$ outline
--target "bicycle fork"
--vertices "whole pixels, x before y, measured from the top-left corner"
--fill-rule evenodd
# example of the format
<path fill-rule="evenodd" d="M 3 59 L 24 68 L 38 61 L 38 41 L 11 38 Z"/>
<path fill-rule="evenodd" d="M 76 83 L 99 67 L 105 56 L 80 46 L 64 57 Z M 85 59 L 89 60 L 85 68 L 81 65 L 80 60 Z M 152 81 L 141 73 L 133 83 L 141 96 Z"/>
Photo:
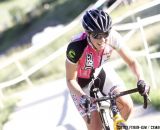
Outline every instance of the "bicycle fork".
<path fill-rule="evenodd" d="M 113 100 L 110 100 L 111 104 L 111 109 L 113 116 L 113 122 L 114 120 L 113 124 L 114 126 L 114 130 L 118 130 L 127 129 L 125 122 L 125 121 L 122 117 L 118 108 L 116 104 L 116 100 L 115 99 L 111 99 Z"/>
<path fill-rule="evenodd" d="M 105 109 L 101 108 L 100 109 L 101 105 L 102 104 L 97 105 L 99 106 L 99 108 L 98 108 L 100 112 L 99 112 L 102 123 L 102 125 L 104 129 L 105 130 L 110 130 L 109 122 L 108 122 L 106 113 Z"/>
<path fill-rule="evenodd" d="M 102 126 L 104 130 L 110 130 L 109 122 L 108 122 L 106 113 L 105 108 L 102 108 L 102 103 L 98 102 L 97 101 L 97 106 L 99 113 L 102 123 Z M 98 87 L 97 89 L 94 89 L 93 93 L 94 91 L 94 96 L 97 98 L 100 96 Z M 99 96 L 98 97 L 98 95 L 99 95 Z"/>

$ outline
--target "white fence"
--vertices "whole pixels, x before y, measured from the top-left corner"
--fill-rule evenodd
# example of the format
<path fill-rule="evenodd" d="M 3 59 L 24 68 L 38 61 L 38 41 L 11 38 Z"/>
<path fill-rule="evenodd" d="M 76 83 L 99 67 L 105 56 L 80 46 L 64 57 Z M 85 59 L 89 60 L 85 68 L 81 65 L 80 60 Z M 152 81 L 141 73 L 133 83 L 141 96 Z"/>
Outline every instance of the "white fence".
<path fill-rule="evenodd" d="M 15 57 L 10 60 L 4 64 L 1 64 L 1 67 L 6 67 L 3 65 L 8 65 L 14 62 L 15 62 L 15 63 L 19 69 L 21 71 L 22 75 L 12 80 L 1 83 L 0 84 L 0 88 L 2 89 L 9 86 L 13 85 L 21 81 L 25 80 L 30 84 L 28 85 L 32 85 L 29 80 L 28 77 L 40 69 L 44 66 L 52 61 L 57 57 L 64 53 L 66 49 L 67 44 L 66 46 L 65 44 L 65 46 L 61 48 L 46 58 L 39 62 L 39 63 L 32 67 L 28 70 L 24 72 L 22 67 L 21 66 L 19 61 L 20 59 L 25 57 L 26 55 L 23 56 L 23 55 L 19 54 L 18 57 Z M 145 48 L 147 56 L 148 58 L 148 44 L 146 44 L 146 39 L 144 35 L 143 28 L 142 29 L 143 23 L 144 23 L 145 27 L 146 26 L 146 22 L 145 24 L 142 19 L 141 22 L 140 22 L 136 24 L 140 27 L 143 40 L 143 41 Z M 154 52 L 154 56 L 153 54 L 149 54 L 149 59 L 153 58 L 159 58 L 159 52 L 155 53 Z M 25 52 L 22 53 L 24 54 L 28 51 L 29 53 L 27 53 L 28 55 L 31 54 L 32 51 L 30 49 L 29 52 L 28 50 Z M 123 37 L 126 38 L 123 40 L 125 40 L 132 36 L 133 35 L 128 35 L 127 37 Z M 153 18 L 152 21 L 154 24 L 154 21 L 157 21 L 157 19 Z M 141 52 L 141 56 L 142 55 L 144 56 L 144 52 L 143 55 Z M 34 47 L 30 48 L 33 49 L 34 49 Z M 148 26 L 150 24 L 149 22 Z M 35 49 L 37 49 L 36 47 Z M 134 30 L 134 27 L 133 28 Z M 150 57 L 151 55 L 151 58 Z"/>
<path fill-rule="evenodd" d="M 45 44 L 37 47 L 34 46 L 15 56 L 7 60 L 8 61 L 0 65 L 0 69 L 1 69 L 11 64 L 11 63 L 15 63 L 22 74 L 22 75 L 16 78 L 9 81 L 4 82 L 0 83 L 0 89 L 2 89 L 10 86 L 20 82 L 24 80 L 26 80 L 28 84 L 32 86 L 32 83 L 28 76 L 30 76 L 34 73 L 40 69 L 44 66 L 48 64 L 56 58 L 65 52 L 66 48 L 67 45 L 66 45 L 49 56 L 41 61 L 37 64 L 26 71 L 24 71 L 19 61 L 19 60 L 24 58 L 35 52 L 40 49 L 47 45 L 48 44 Z M 146 40 L 143 29 L 143 26 L 146 26 L 155 22 L 156 22 L 160 21 L 160 15 L 156 15 L 154 16 L 140 20 L 140 18 L 137 23 L 132 23 L 123 25 L 119 25 L 115 26 L 115 29 L 120 30 L 120 28 L 124 28 L 128 30 L 133 29 L 123 38 L 126 40 L 130 37 L 131 37 L 134 32 L 135 28 L 140 28 L 141 34 L 145 49 L 145 54 L 143 53 L 141 53 L 142 56 L 146 56 L 150 70 L 152 82 L 154 87 L 155 87 L 154 75 L 153 74 L 151 60 L 153 58 L 160 58 L 160 52 L 149 54 L 147 41 Z M 53 40 L 57 38 L 71 29 L 76 25 L 77 25 L 82 14 L 76 18 L 72 23 L 65 27 L 63 32 L 56 35 Z M 95 7 L 102 5 L 105 1 L 98 1 L 95 5 Z M 4 97 L 3 96 L 3 95 L 0 90 L 0 98 Z M 139 55 L 139 52 L 135 52 L 136 54 L 138 53 Z M 98 3 L 99 2 L 101 3 Z"/>

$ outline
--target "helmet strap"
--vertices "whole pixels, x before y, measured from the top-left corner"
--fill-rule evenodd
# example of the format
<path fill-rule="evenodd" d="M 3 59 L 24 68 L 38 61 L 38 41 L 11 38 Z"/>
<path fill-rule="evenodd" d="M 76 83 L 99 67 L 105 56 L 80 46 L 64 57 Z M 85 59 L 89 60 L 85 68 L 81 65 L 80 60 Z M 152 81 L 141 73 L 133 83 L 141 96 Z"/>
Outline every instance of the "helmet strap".
<path fill-rule="evenodd" d="M 93 46 L 93 48 L 97 50 L 97 49 L 92 42 L 90 38 L 90 34 L 87 35 L 89 35 L 88 38 L 89 43 Z"/>

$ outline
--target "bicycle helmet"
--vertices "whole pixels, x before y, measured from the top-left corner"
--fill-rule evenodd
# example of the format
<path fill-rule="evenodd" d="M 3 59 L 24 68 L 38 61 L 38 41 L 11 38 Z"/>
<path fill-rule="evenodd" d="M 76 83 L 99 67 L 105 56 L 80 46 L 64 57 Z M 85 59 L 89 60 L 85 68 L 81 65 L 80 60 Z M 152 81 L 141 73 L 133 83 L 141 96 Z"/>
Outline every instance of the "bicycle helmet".
<path fill-rule="evenodd" d="M 101 10 L 95 9 L 87 11 L 83 17 L 82 24 L 84 29 L 88 32 L 103 33 L 110 31 L 110 30 L 112 26 L 112 21 L 110 16 L 105 12 Z"/>

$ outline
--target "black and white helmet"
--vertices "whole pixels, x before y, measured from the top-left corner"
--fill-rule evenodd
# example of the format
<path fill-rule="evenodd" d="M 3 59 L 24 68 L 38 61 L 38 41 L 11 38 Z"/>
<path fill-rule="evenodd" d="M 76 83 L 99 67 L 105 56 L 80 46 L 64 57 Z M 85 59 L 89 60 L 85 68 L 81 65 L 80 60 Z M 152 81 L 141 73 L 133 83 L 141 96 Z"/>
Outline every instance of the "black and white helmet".
<path fill-rule="evenodd" d="M 84 14 L 82 24 L 84 29 L 88 32 L 104 33 L 110 31 L 110 30 L 112 26 L 112 21 L 110 16 L 105 12 L 101 10 L 95 9 L 87 11 L 85 15 Z"/>

